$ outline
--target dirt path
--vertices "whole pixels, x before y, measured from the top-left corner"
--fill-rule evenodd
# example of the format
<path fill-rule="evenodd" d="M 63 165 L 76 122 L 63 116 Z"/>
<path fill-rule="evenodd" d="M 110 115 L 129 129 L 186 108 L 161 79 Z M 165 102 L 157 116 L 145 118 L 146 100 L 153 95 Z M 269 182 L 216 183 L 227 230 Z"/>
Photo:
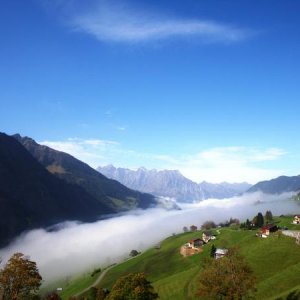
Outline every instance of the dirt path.
<path fill-rule="evenodd" d="M 74 295 L 73 296 L 77 297 L 88 291 L 91 287 L 96 287 L 101 281 L 109 270 L 116 266 L 116 265 L 124 263 L 124 260 L 123 262 L 117 263 L 114 264 L 108 267 L 103 271 L 101 273 L 97 279 L 94 283 L 78 293 Z M 131 260 L 139 256 L 138 254 L 137 256 L 131 257 L 126 260 L 126 261 Z"/>
<path fill-rule="evenodd" d="M 88 291 L 91 287 L 94 287 L 98 285 L 104 277 L 108 271 L 116 265 L 115 263 L 114 265 L 112 265 L 107 268 L 103 271 L 101 273 L 95 282 L 91 285 L 86 288 L 75 295 L 73 296 L 77 297 Z"/>

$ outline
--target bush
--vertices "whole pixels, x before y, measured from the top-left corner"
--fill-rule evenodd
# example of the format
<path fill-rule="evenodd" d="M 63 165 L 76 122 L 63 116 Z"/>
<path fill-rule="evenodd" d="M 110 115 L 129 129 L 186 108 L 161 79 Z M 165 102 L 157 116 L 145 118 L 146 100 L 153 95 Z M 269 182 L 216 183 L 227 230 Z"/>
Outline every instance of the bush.
<path fill-rule="evenodd" d="M 96 274 L 101 272 L 101 268 L 97 268 L 96 270 L 95 268 L 91 274 L 91 277 L 94 277 Z"/>
<path fill-rule="evenodd" d="M 212 221 L 207 221 L 203 223 L 201 227 L 203 229 L 208 230 L 214 228 L 216 228 L 217 227 L 215 223 Z"/>
<path fill-rule="evenodd" d="M 138 255 L 139 254 L 141 253 L 136 250 L 131 250 L 130 255 L 129 253 L 130 257 L 134 257 Z"/>

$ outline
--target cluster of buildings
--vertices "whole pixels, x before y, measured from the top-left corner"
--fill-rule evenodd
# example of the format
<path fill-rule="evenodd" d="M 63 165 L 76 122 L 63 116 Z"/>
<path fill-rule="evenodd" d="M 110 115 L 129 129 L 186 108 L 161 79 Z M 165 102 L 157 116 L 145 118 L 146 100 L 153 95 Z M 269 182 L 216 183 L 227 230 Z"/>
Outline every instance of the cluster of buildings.
<path fill-rule="evenodd" d="M 203 246 L 211 241 L 216 239 L 216 236 L 210 231 L 204 231 L 202 234 L 202 238 L 196 238 L 191 240 L 185 244 L 180 248 L 180 254 L 184 256 L 184 257 L 193 255 L 199 253 L 203 252 Z M 216 259 L 223 257 L 227 253 L 228 249 L 216 249 L 215 256 Z"/>
<path fill-rule="evenodd" d="M 268 224 L 260 228 L 260 230 L 256 235 L 256 236 L 264 238 L 267 238 L 270 234 L 270 233 L 278 231 L 279 228 L 276 225 L 272 224 Z M 292 224 L 298 225 L 299 223 L 300 225 L 300 215 L 295 215 L 293 219 Z"/>
<path fill-rule="evenodd" d="M 196 238 L 191 240 L 185 244 L 180 248 L 180 254 L 184 256 L 184 257 L 193 255 L 199 253 L 203 252 L 203 245 L 204 245 L 208 243 L 212 240 L 216 239 L 216 236 L 211 232 L 213 231 L 204 231 L 202 234 L 202 238 Z M 266 238 L 272 233 L 278 231 L 278 229 L 277 225 L 271 224 L 267 224 L 259 229 L 259 231 L 256 235 L 257 237 Z M 215 252 L 215 258 L 217 259 L 222 257 L 226 255 L 228 251 L 227 249 L 222 249 L 218 248 Z M 299 224 L 300 226 L 300 215 L 295 215 L 292 224 Z M 193 229 L 191 225 L 191 231 L 197 231 L 197 227 L 193 225 Z M 300 235 L 296 237 L 298 242 L 300 245 Z"/>

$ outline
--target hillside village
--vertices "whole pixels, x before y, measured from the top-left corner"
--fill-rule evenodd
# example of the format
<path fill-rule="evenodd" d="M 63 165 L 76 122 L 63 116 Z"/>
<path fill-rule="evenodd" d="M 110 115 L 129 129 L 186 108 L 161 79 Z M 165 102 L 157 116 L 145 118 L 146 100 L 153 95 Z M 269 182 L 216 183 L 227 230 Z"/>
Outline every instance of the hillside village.
<path fill-rule="evenodd" d="M 296 243 L 300 245 L 300 215 L 294 215 L 291 224 L 295 225 L 299 225 L 299 230 L 288 230 L 288 227 L 284 226 L 284 227 L 277 226 L 273 221 L 273 216 L 271 211 L 267 211 L 264 217 L 260 212 L 257 216 L 255 216 L 251 222 L 248 220 L 244 223 L 240 223 L 238 219 L 232 219 L 222 224 L 217 225 L 212 221 L 207 221 L 205 225 L 201 229 L 210 228 L 210 230 L 203 230 L 201 238 L 200 235 L 188 241 L 180 247 L 180 254 L 184 257 L 186 257 L 201 253 L 203 252 L 203 247 L 207 247 L 208 244 L 212 244 L 211 255 L 213 258 L 218 259 L 225 256 L 229 249 L 223 248 L 215 248 L 214 244 L 211 243 L 214 239 L 215 241 L 220 233 L 220 228 L 225 227 L 239 226 L 238 230 L 239 229 L 246 229 L 256 231 L 255 236 L 259 238 L 268 238 L 272 234 L 279 231 L 284 235 L 295 238 L 296 239 Z M 190 225 L 190 231 L 196 233 L 198 228 L 194 225 Z M 183 227 L 185 232 L 187 227 Z"/>
<path fill-rule="evenodd" d="M 131 272 L 144 272 L 153 284 L 155 290 L 161 299 L 195 299 L 195 285 L 197 286 L 201 270 L 207 263 L 220 260 L 228 254 L 233 246 L 237 246 L 250 264 L 258 278 L 257 292 L 256 299 L 278 299 L 285 300 L 293 292 L 297 293 L 300 289 L 300 281 L 293 274 L 300 272 L 300 246 L 298 238 L 300 232 L 299 215 L 274 217 L 270 211 L 263 214 L 259 213 L 250 220 L 243 222 L 233 218 L 218 225 L 211 221 L 204 222 L 200 228 L 193 224 L 183 228 L 183 233 L 174 235 L 159 243 L 159 247 L 156 246 L 139 255 L 133 260 L 129 260 L 110 269 L 97 287 L 110 289 L 116 279 Z M 285 260 L 281 259 L 284 254 Z"/>

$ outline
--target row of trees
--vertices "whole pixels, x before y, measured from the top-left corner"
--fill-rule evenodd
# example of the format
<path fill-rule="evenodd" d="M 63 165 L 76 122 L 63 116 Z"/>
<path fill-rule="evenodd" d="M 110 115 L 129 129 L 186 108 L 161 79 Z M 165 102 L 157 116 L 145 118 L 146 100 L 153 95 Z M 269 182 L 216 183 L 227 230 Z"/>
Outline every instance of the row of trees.
<path fill-rule="evenodd" d="M 217 226 L 223 227 L 227 227 L 233 225 L 238 225 L 240 224 L 240 220 L 236 218 L 232 218 L 232 216 L 230 219 L 224 222 L 222 222 L 217 225 L 214 221 L 210 220 L 204 222 L 201 227 L 202 230 L 207 230 L 217 228 Z M 183 231 L 186 232 L 192 232 L 197 230 L 197 226 L 193 225 L 192 224 L 189 228 L 186 226 L 183 227 Z"/>
<path fill-rule="evenodd" d="M 272 222 L 273 220 L 273 215 L 271 211 L 269 210 L 268 209 L 263 217 L 263 214 L 260 212 L 250 221 L 248 218 L 245 223 L 241 223 L 240 226 L 241 228 L 250 229 L 256 228 L 260 228 L 266 224 L 268 224 Z"/>

